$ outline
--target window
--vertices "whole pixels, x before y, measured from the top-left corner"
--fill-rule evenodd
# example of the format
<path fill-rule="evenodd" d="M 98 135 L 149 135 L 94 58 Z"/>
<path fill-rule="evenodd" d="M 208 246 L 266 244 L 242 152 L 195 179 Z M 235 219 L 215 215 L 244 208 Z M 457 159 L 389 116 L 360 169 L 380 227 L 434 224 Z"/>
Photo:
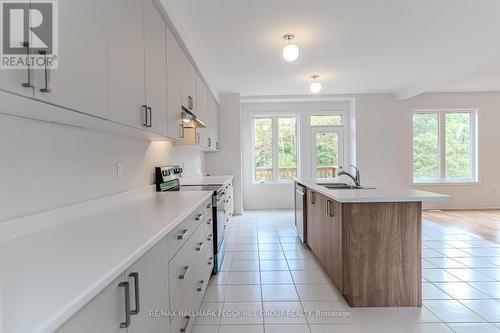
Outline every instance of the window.
<path fill-rule="evenodd" d="M 337 126 L 342 125 L 342 115 L 314 115 L 310 117 L 310 125 L 313 126 Z"/>
<path fill-rule="evenodd" d="M 476 122 L 476 110 L 436 110 L 429 111 L 418 111 L 413 114 L 413 183 L 448 183 L 473 182 L 477 181 Z"/>
<path fill-rule="evenodd" d="M 273 179 L 272 167 L 273 157 L 272 146 L 273 148 L 272 131 L 272 119 L 266 118 L 268 119 L 254 119 L 254 151 L 255 181 L 268 181 Z"/>
<path fill-rule="evenodd" d="M 343 123 L 341 114 L 333 115 L 311 115 L 310 119 L 312 147 L 312 178 L 328 178 L 335 177 L 338 170 L 343 164 Z"/>
<path fill-rule="evenodd" d="M 295 116 L 273 116 L 271 117 L 253 118 L 253 141 L 254 163 L 254 182 L 283 181 L 290 181 L 297 176 L 297 142 L 296 137 L 297 121 Z"/>

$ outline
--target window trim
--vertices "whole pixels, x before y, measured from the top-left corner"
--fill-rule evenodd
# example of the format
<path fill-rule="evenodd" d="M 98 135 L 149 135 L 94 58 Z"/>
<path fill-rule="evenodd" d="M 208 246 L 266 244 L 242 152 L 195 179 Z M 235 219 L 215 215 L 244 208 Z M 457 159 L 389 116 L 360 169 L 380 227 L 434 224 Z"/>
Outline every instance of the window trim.
<path fill-rule="evenodd" d="M 296 160 L 296 176 L 300 174 L 299 138 L 300 120 L 299 114 L 295 113 L 251 113 L 249 116 L 251 124 L 250 123 L 251 137 L 251 159 L 252 181 L 253 184 L 282 184 L 293 183 L 295 180 L 283 180 L 279 179 L 279 168 L 278 139 L 278 119 L 285 118 L 295 118 L 295 138 Z M 273 179 L 265 181 L 257 181 L 255 177 L 255 119 L 272 119 L 272 171 Z"/>
<path fill-rule="evenodd" d="M 418 186 L 439 185 L 437 186 L 448 185 L 475 185 L 479 184 L 478 162 L 479 158 L 478 149 L 478 109 L 474 108 L 467 109 L 445 108 L 431 108 L 429 109 L 415 109 L 411 114 L 410 158 L 411 178 L 412 185 Z M 438 133 L 439 155 L 439 179 L 430 179 L 416 182 L 414 178 L 413 149 L 414 131 L 413 116 L 420 113 L 421 114 L 438 114 Z M 446 118 L 446 114 L 450 113 L 467 113 L 471 114 L 470 122 L 471 134 L 471 148 L 470 165 L 472 178 L 468 179 L 464 179 L 450 180 L 446 179 Z"/>

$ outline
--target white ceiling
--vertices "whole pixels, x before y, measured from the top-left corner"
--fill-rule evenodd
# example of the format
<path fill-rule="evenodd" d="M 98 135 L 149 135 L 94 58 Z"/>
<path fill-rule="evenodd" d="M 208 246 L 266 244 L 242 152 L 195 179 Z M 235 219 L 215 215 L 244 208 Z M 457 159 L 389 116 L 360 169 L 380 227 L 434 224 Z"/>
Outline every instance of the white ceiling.
<path fill-rule="evenodd" d="M 309 94 L 310 75 L 318 74 L 325 94 L 376 93 L 398 93 L 400 98 L 407 98 L 426 91 L 454 91 L 500 90 L 500 49 L 500 0 L 226 0 L 161 0 L 172 21 L 204 76 L 215 92 L 237 92 L 244 96 Z M 285 42 L 281 37 L 287 33 L 294 33 L 301 52 L 298 61 L 289 64 L 280 56 Z M 488 68 L 496 68 L 493 74 Z"/>

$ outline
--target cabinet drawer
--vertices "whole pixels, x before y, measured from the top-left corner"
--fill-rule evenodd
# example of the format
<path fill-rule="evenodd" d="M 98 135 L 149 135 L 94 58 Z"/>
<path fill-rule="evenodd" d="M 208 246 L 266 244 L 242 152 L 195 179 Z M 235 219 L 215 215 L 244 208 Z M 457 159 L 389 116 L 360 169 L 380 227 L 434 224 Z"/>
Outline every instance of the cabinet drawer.
<path fill-rule="evenodd" d="M 191 314 L 192 315 L 177 315 L 173 317 L 172 316 L 171 331 L 173 333 L 188 333 L 192 332 L 192 330 L 196 317 Z"/>
<path fill-rule="evenodd" d="M 199 227 L 193 234 L 182 248 L 178 252 L 169 263 L 169 277 L 171 306 L 173 310 L 180 306 L 185 306 L 187 310 L 191 309 L 200 282 L 203 278 L 200 272 L 201 267 L 200 263 L 206 245 L 203 240 L 203 228 Z"/>
<path fill-rule="evenodd" d="M 214 260 L 213 247 L 211 250 L 207 250 L 205 254 L 204 255 L 204 260 L 202 263 L 202 267 L 204 267 L 205 271 L 205 277 L 208 281 L 209 280 L 213 270 L 214 266 Z"/>
<path fill-rule="evenodd" d="M 196 229 L 203 219 L 204 215 L 204 211 L 205 207 L 202 205 L 196 209 L 196 211 L 189 216 L 182 222 L 171 231 L 169 232 L 167 237 L 169 260 L 173 258 L 173 257 L 186 242 L 190 237 Z"/>

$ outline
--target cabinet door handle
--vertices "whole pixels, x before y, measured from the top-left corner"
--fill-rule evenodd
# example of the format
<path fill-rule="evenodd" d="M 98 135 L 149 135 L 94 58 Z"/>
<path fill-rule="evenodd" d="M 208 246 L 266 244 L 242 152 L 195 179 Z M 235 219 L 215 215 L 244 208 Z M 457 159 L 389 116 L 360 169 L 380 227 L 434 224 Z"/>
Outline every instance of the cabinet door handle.
<path fill-rule="evenodd" d="M 211 147 L 211 138 L 208 138 L 208 147 Z"/>
<path fill-rule="evenodd" d="M 203 289 L 204 284 L 205 280 L 201 280 L 200 282 L 199 280 L 199 284 L 200 284 L 197 289 L 198 292 L 201 292 Z"/>
<path fill-rule="evenodd" d="M 147 107 L 147 109 L 149 114 L 149 118 L 147 122 L 147 127 L 152 127 L 152 109 L 151 107 Z"/>
<path fill-rule="evenodd" d="M 203 219 L 203 214 L 198 214 L 195 218 L 196 221 L 199 221 Z"/>
<path fill-rule="evenodd" d="M 200 143 L 200 136 L 199 132 L 196 132 L 196 142 L 197 144 Z"/>
<path fill-rule="evenodd" d="M 211 241 L 213 239 L 213 235 L 211 234 L 207 237 L 207 241 Z"/>
<path fill-rule="evenodd" d="M 180 126 L 180 138 L 184 138 L 184 127 L 181 123 Z"/>
<path fill-rule="evenodd" d="M 212 223 L 212 219 L 208 219 L 207 221 L 207 225 L 210 225 Z"/>
<path fill-rule="evenodd" d="M 120 287 L 124 288 L 125 294 L 125 322 L 120 323 L 119 327 L 121 328 L 125 328 L 129 327 L 131 321 L 130 320 L 130 300 L 129 283 L 127 282 L 120 282 L 119 287 Z"/>
<path fill-rule="evenodd" d="M 137 272 L 133 272 L 129 274 L 129 277 L 131 277 L 134 279 L 134 283 L 135 303 L 135 309 L 130 311 L 131 316 L 132 315 L 136 315 L 139 314 L 140 310 L 139 290 L 139 273 Z"/>
<path fill-rule="evenodd" d="M 205 207 L 208 209 L 212 208 L 212 204 L 210 203 Z"/>
<path fill-rule="evenodd" d="M 22 44 L 26 49 L 26 55 L 28 59 L 27 66 L 27 82 L 22 84 L 23 87 L 29 88 L 33 88 L 34 86 L 32 82 L 32 70 L 29 57 L 30 57 L 31 53 L 30 45 L 29 42 L 23 42 Z"/>
<path fill-rule="evenodd" d="M 184 266 L 183 269 L 183 273 L 179 275 L 179 279 L 185 279 L 190 267 L 189 264 L 188 266 Z"/>
<path fill-rule="evenodd" d="M 183 240 L 187 234 L 188 233 L 188 229 L 184 229 L 177 237 L 178 240 Z"/>
<path fill-rule="evenodd" d="M 208 263 L 208 264 L 210 267 L 213 263 L 213 257 L 210 257 Z"/>
<path fill-rule="evenodd" d="M 197 246 L 196 251 L 201 251 L 204 246 L 204 242 L 200 242 L 199 244 L 198 242 L 198 248 Z"/>
<path fill-rule="evenodd" d="M 46 51 L 42 50 L 43 51 L 39 51 L 39 54 L 44 55 L 44 71 L 45 79 L 44 81 L 45 87 L 40 89 L 40 92 L 44 93 L 48 93 L 51 92 L 51 88 L 50 71 L 47 60 Z"/>
<path fill-rule="evenodd" d="M 216 142 L 216 149 L 219 149 L 219 144 L 220 143 Z"/>
<path fill-rule="evenodd" d="M 316 204 L 316 194 L 315 192 L 311 192 L 311 204 Z"/>
<path fill-rule="evenodd" d="M 146 105 L 142 105 L 143 110 L 144 114 L 144 118 L 143 125 L 144 127 L 148 127 L 148 106 Z"/>
<path fill-rule="evenodd" d="M 192 316 L 185 316 L 185 318 L 186 320 L 184 325 L 180 330 L 181 333 L 187 332 L 187 331 L 191 317 Z"/>
<path fill-rule="evenodd" d="M 326 212 L 328 217 L 333 217 L 334 215 L 333 202 L 331 200 L 327 200 L 327 212 Z"/>

